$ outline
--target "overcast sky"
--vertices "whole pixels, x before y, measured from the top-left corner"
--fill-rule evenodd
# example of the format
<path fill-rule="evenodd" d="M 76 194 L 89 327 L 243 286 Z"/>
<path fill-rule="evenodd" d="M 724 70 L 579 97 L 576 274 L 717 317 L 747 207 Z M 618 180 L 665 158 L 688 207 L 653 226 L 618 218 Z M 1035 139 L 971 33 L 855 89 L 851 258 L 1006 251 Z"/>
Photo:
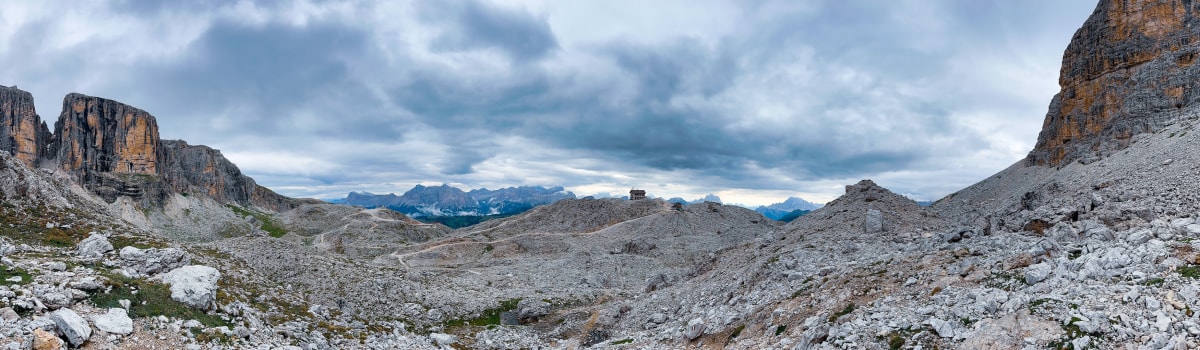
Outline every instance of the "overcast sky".
<path fill-rule="evenodd" d="M 820 203 L 837 198 L 845 185 L 866 178 L 914 199 L 937 199 L 980 180 L 1023 158 L 1034 144 L 1057 81 L 1062 53 L 1075 30 L 1095 8 L 1095 0 L 945 1 L 612 1 L 269 1 L 3 1 L 0 20 L 0 82 L 33 92 L 39 114 L 53 124 L 65 93 L 76 92 L 113 99 L 144 109 L 157 117 L 162 137 L 216 147 L 259 183 L 292 197 L 343 198 L 348 191 L 402 192 L 417 184 L 450 184 L 466 188 L 561 184 L 579 195 L 625 193 L 634 186 L 661 197 L 695 198 L 713 192 L 728 202 L 765 205 L 795 195 Z"/>

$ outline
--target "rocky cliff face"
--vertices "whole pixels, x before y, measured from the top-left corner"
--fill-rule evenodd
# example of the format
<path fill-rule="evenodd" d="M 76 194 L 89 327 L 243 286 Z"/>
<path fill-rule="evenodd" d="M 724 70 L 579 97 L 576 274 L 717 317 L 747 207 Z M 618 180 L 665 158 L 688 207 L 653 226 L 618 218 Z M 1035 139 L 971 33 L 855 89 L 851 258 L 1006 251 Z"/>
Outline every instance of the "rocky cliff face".
<path fill-rule="evenodd" d="M 41 121 L 35 110 L 32 94 L 13 87 L 0 86 L 0 149 L 7 152 L 28 165 L 33 165 L 43 157 L 51 135 L 45 123 Z"/>
<path fill-rule="evenodd" d="M 220 151 L 203 145 L 190 145 L 181 140 L 161 140 L 160 173 L 164 181 L 176 193 L 203 193 L 221 203 L 252 203 L 261 207 L 277 210 L 291 209 L 294 205 L 291 199 L 277 194 L 270 190 L 257 185 L 253 179 L 243 175 L 237 167 L 223 156 Z"/>
<path fill-rule="evenodd" d="M 72 93 L 63 98 L 63 111 L 55 124 L 54 141 L 51 155 L 59 168 L 82 177 L 90 176 L 97 173 L 158 175 L 159 141 L 157 123 L 153 116 L 143 110 L 111 100 Z"/>
<path fill-rule="evenodd" d="M 245 176 L 217 150 L 205 146 L 189 145 L 184 141 L 160 141 L 156 119 L 146 111 L 112 100 L 75 93 L 69 94 L 63 99 L 63 108 L 52 135 L 35 111 L 31 94 L 14 88 L 0 86 L 0 148 L 29 165 L 34 166 L 41 164 L 62 170 L 73 176 L 81 185 L 111 203 L 123 195 L 147 205 L 162 203 L 171 193 L 202 193 L 222 203 L 235 203 L 277 210 L 289 209 L 300 203 L 257 185 L 253 179 Z"/>
<path fill-rule="evenodd" d="M 1195 64 L 1200 54 L 1200 22 L 1197 18 L 1200 3 L 1181 0 L 1116 0 L 1101 1 L 1091 16 L 1075 34 L 1064 55 L 1060 76 L 1061 91 L 1052 101 L 1036 146 L 1026 159 L 1029 164 L 1057 166 L 1077 160 L 1089 162 L 1126 147 L 1136 135 L 1159 130 L 1183 116 L 1194 115 L 1200 96 L 1196 91 L 1200 84 L 1200 66 Z"/>

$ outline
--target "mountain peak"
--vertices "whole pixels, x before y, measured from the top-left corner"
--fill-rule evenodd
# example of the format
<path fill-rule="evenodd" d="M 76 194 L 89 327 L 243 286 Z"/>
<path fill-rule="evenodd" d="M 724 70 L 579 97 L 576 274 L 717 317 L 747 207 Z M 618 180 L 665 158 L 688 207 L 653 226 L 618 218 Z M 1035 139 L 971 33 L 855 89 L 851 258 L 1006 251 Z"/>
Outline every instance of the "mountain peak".
<path fill-rule="evenodd" d="M 0 151 L 5 151 L 11 154 L 28 165 L 35 165 L 37 161 L 43 157 L 46 147 L 50 141 L 51 135 L 45 123 L 41 121 L 35 110 L 33 97 L 31 93 L 16 88 L 16 86 L 8 87 L 0 85 L 0 110 Z"/>
<path fill-rule="evenodd" d="M 1064 54 L 1059 78 L 1061 90 L 1052 100 L 1036 145 L 1027 158 L 1027 164 L 1058 166 L 1077 160 L 1089 162 L 1126 147 L 1140 134 L 1157 131 L 1196 109 L 1200 95 L 1190 93 L 1200 87 L 1200 67 L 1194 64 L 1200 53 L 1200 23 L 1196 15 L 1200 9 L 1200 4 L 1192 2 L 1165 1 L 1117 0 L 1100 2 L 1096 9 L 1074 36 Z"/>

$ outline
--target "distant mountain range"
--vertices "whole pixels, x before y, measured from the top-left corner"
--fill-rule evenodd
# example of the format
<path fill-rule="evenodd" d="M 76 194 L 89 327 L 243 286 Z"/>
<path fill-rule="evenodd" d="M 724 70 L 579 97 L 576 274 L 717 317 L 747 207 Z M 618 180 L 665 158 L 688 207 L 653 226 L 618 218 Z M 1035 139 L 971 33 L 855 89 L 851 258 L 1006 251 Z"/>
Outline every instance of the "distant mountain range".
<path fill-rule="evenodd" d="M 784 202 L 776 203 L 766 206 L 760 206 L 754 210 L 773 220 L 788 221 L 815 209 L 822 207 L 821 205 L 807 201 L 801 198 L 795 197 L 789 197 Z"/>
<path fill-rule="evenodd" d="M 684 199 L 679 197 L 674 197 L 667 200 L 669 202 L 679 203 L 684 204 L 697 204 L 706 202 L 723 203 L 719 196 L 712 194 L 708 194 L 704 196 L 704 197 L 690 201 Z"/>
<path fill-rule="evenodd" d="M 346 198 L 333 200 L 330 202 L 371 208 L 386 207 L 413 217 L 502 215 L 520 213 L 537 206 L 548 204 L 564 199 L 575 199 L 575 195 L 560 186 L 551 187 L 531 186 L 513 187 L 491 190 L 485 188 L 466 191 L 444 184 L 440 186 L 429 186 L 417 185 L 400 196 L 393 193 L 381 195 L 364 192 L 350 192 Z"/>
<path fill-rule="evenodd" d="M 813 210 L 820 208 L 822 206 L 797 197 L 789 197 L 785 201 L 765 206 L 760 206 L 753 209 L 757 212 L 770 219 L 780 221 L 790 221 Z M 689 201 L 679 197 L 674 197 L 667 200 L 670 202 L 685 204 L 694 204 L 708 202 L 722 203 L 720 197 L 713 194 L 708 194 L 702 198 Z"/>

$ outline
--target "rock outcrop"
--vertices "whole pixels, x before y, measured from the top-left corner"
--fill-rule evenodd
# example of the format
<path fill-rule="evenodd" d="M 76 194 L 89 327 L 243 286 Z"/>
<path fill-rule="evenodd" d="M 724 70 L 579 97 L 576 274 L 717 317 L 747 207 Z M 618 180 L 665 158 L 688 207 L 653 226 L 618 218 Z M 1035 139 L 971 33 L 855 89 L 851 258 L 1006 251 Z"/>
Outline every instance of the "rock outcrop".
<path fill-rule="evenodd" d="M 28 92 L 12 87 L 0 86 L 0 150 L 8 152 L 28 165 L 35 165 L 43 156 L 50 139 L 51 135 L 46 125 L 36 113 L 32 95 Z"/>
<path fill-rule="evenodd" d="M 1027 157 L 1027 164 L 1057 166 L 1077 160 L 1089 162 L 1127 147 L 1136 135 L 1159 130 L 1183 116 L 1194 115 L 1200 96 L 1195 92 L 1200 85 L 1200 65 L 1195 64 L 1200 54 L 1200 21 L 1197 16 L 1200 3 L 1178 0 L 1118 0 L 1101 1 L 1091 16 L 1075 34 L 1064 54 L 1060 77 L 1061 91 L 1053 98 L 1035 149 Z"/>
<path fill-rule="evenodd" d="M 157 122 L 154 117 L 140 109 L 111 100 L 73 93 L 65 96 L 59 120 L 55 123 L 54 142 L 51 147 L 55 162 L 59 168 L 86 179 L 100 173 L 158 175 L 159 143 Z"/>
<path fill-rule="evenodd" d="M 293 200 L 257 185 L 253 179 L 242 174 L 237 166 L 224 157 L 220 151 L 203 145 L 191 145 L 181 140 L 161 140 L 162 145 L 160 174 L 170 189 L 177 193 L 204 193 L 221 203 L 253 204 L 262 207 L 280 211 L 293 208 L 297 205 Z"/>
<path fill-rule="evenodd" d="M 110 203 L 121 197 L 129 197 L 146 206 L 157 206 L 173 193 L 202 193 L 219 202 L 258 207 L 279 211 L 290 209 L 303 202 L 283 196 L 256 184 L 218 151 L 206 146 L 190 145 L 183 141 L 160 140 L 156 118 L 144 110 L 112 100 L 75 93 L 69 94 L 63 99 L 63 109 L 52 134 L 35 111 L 31 94 L 14 88 L 0 86 L 0 148 L 32 167 L 45 165 L 67 172 L 81 185 Z"/>

